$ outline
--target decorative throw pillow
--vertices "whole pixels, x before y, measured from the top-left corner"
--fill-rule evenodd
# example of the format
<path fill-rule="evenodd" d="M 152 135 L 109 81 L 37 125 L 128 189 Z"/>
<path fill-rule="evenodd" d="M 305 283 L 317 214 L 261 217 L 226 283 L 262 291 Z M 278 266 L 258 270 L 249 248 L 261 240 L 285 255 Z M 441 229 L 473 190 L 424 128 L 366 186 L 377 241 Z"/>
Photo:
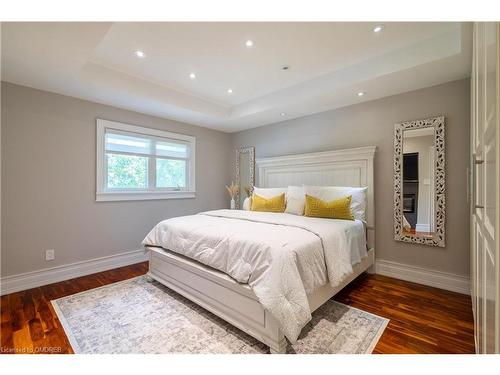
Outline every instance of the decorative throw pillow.
<path fill-rule="evenodd" d="M 289 186 L 286 195 L 286 206 L 285 213 L 297 215 L 304 215 L 305 199 L 305 190 L 303 186 Z"/>
<path fill-rule="evenodd" d="M 339 199 L 351 195 L 351 206 L 350 204 L 351 211 L 355 219 L 365 221 L 366 201 L 367 187 L 350 187 L 328 186 L 304 186 L 305 194 L 318 198 L 324 201 L 331 201 L 335 199 Z"/>
<path fill-rule="evenodd" d="M 343 198 L 333 200 L 329 202 L 326 202 L 320 199 L 306 194 L 305 216 L 311 217 L 328 218 L 350 220 L 354 220 L 351 210 L 350 205 L 352 196 L 348 196 Z"/>
<path fill-rule="evenodd" d="M 251 211 L 257 211 L 270 212 L 283 213 L 285 209 L 285 192 L 279 195 L 268 199 L 262 197 L 254 193 L 251 200 Z"/>

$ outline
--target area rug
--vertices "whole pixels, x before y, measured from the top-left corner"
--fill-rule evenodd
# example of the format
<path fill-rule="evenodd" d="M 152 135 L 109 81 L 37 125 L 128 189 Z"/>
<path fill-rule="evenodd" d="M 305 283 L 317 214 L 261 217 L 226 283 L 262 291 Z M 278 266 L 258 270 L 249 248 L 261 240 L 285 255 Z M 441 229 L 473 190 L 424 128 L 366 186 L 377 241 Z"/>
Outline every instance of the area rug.
<path fill-rule="evenodd" d="M 269 353 L 268 347 L 216 316 L 157 282 L 148 282 L 145 275 L 51 301 L 75 353 L 187 353 L 191 354 L 204 353 Z M 297 343 L 288 346 L 287 353 L 311 354 L 342 354 L 371 353 L 388 323 L 387 319 L 348 306 L 334 301 L 329 301 L 313 313 L 313 318 L 303 330 Z"/>

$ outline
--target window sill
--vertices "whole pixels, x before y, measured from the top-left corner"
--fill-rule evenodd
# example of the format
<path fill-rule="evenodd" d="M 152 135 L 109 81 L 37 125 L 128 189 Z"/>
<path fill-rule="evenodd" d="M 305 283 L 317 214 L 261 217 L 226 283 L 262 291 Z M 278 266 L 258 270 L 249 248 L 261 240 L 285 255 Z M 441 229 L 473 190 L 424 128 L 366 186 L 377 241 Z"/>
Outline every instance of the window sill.
<path fill-rule="evenodd" d="M 140 192 L 98 192 L 96 195 L 96 202 L 115 201 L 127 201 L 150 200 L 180 199 L 187 199 L 196 197 L 196 191 L 150 191 L 146 192 L 142 191 Z"/>

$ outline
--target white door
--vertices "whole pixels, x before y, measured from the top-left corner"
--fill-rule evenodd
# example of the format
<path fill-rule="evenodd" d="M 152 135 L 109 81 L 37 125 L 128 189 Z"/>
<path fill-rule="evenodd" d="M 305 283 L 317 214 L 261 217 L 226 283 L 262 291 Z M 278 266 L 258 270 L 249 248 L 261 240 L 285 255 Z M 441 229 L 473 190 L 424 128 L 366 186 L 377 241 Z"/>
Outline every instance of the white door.
<path fill-rule="evenodd" d="M 500 353 L 499 328 L 499 288 L 500 278 L 499 273 L 498 234 L 499 175 L 498 119 L 499 103 L 499 28 L 497 23 L 476 23 L 474 27 L 474 53 L 472 83 L 472 124 L 471 145 L 473 156 L 473 193 L 471 226 L 472 232 L 471 240 L 472 254 L 471 271 L 472 291 L 475 325 L 476 348 L 478 353 Z"/>

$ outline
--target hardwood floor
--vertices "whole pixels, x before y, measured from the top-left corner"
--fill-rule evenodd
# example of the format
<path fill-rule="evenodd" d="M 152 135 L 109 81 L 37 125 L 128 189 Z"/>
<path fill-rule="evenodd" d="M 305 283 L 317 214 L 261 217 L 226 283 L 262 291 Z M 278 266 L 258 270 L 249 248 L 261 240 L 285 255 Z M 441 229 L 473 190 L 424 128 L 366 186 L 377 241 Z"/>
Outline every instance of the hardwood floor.
<path fill-rule="evenodd" d="M 473 322 L 470 296 L 463 295 L 377 275 L 364 274 L 335 296 L 335 300 L 390 319 L 389 324 L 376 347 L 373 353 L 474 353 Z M 7 295 L 1 297 L 1 353 L 69 353 L 73 352 L 59 321 L 51 305 L 50 300 L 140 275 L 147 272 L 148 264 L 146 262 L 137 264 Z"/>
<path fill-rule="evenodd" d="M 434 288 L 379 275 L 371 275 L 363 274 L 336 295 L 333 299 L 374 314 L 391 319 L 373 353 L 475 353 L 472 309 L 470 296 Z"/>

